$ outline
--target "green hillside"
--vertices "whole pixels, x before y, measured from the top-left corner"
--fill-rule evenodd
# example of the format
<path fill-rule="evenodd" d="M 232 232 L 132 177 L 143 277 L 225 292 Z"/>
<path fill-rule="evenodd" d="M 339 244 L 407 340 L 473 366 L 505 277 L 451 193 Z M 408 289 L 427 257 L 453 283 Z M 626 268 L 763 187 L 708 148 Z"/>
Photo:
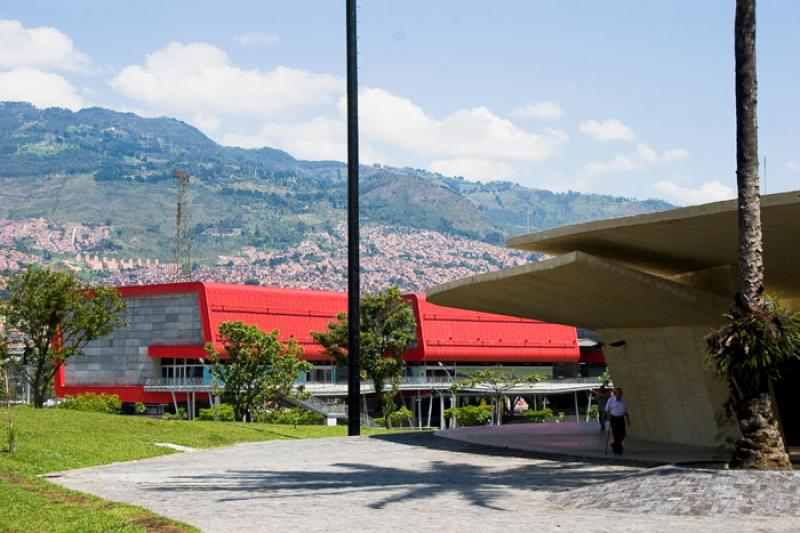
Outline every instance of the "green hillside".
<path fill-rule="evenodd" d="M 190 173 L 191 232 L 195 243 L 193 253 L 199 261 L 209 261 L 247 245 L 280 249 L 297 242 L 310 231 L 325 231 L 345 219 L 346 195 L 345 164 L 332 161 L 301 161 L 275 148 L 245 149 L 219 146 L 191 125 L 169 118 L 145 118 L 94 107 L 76 112 L 55 108 L 42 110 L 25 103 L 0 102 L 0 216 L 14 219 L 42 217 L 55 223 L 107 224 L 115 230 L 104 245 L 121 256 L 136 255 L 168 259 L 172 255 L 176 193 L 171 175 L 177 167 Z M 417 170 L 371 166 L 362 168 L 362 213 L 365 223 L 398 225 L 439 231 L 495 243 L 529 228 L 540 229 L 594 218 L 616 216 L 668 208 L 669 204 L 653 200 L 643 202 L 607 196 L 572 193 L 558 194 L 504 182 L 479 183 Z"/>

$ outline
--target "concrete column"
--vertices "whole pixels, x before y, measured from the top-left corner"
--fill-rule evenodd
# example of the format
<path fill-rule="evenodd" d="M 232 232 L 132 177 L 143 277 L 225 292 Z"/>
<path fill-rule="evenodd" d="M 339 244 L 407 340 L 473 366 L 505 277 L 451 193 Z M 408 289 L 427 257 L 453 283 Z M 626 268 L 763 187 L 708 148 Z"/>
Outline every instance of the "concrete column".
<path fill-rule="evenodd" d="M 416 404 L 416 411 L 417 415 L 418 429 L 422 429 L 422 416 L 421 395 L 421 391 L 417 389 Z"/>
<path fill-rule="evenodd" d="M 432 412 L 433 396 L 433 390 L 429 391 L 429 395 L 427 423 L 426 427 L 430 427 L 431 425 Z"/>
<path fill-rule="evenodd" d="M 440 429 L 445 429 L 445 405 L 443 392 L 439 391 L 440 405 Z"/>
<path fill-rule="evenodd" d="M 590 422 L 590 411 L 592 404 L 592 395 L 591 391 L 587 391 L 587 407 L 585 420 L 586 422 Z"/>
<path fill-rule="evenodd" d="M 574 400 L 575 412 L 576 422 L 580 422 L 579 412 L 579 408 L 577 391 L 578 390 L 574 391 Z"/>

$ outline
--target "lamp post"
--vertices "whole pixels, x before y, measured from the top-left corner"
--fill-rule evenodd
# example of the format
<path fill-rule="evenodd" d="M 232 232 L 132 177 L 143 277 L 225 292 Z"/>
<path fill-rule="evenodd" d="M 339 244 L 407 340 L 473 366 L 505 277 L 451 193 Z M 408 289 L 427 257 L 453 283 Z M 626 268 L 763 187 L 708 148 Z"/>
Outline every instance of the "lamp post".
<path fill-rule="evenodd" d="M 346 0 L 347 82 L 348 180 L 348 435 L 355 436 L 360 435 L 360 326 L 359 217 L 359 159 L 358 136 L 358 106 L 356 18 L 356 0 Z"/>
<path fill-rule="evenodd" d="M 452 414 L 452 422 L 451 427 L 456 429 L 457 425 L 457 417 L 456 413 L 457 403 L 457 397 L 455 391 L 452 387 L 454 387 L 456 382 L 454 378 L 443 364 L 441 361 L 437 362 L 437 363 L 440 368 L 446 373 L 451 383 L 451 403 L 453 411 Z M 442 412 L 442 417 L 444 414 Z"/>

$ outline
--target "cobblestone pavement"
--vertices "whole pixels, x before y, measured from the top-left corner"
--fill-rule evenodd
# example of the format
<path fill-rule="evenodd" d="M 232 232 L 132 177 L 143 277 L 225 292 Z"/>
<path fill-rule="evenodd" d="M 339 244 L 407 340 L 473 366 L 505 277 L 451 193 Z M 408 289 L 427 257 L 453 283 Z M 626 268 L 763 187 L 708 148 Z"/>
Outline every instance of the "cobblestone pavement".
<path fill-rule="evenodd" d="M 759 517 L 716 510 L 713 503 L 719 479 L 736 479 L 723 476 L 709 484 L 699 476 L 679 490 L 696 490 L 695 513 L 666 514 L 672 493 L 663 494 L 659 481 L 670 480 L 669 470 L 538 458 L 525 452 L 494 449 L 423 434 L 397 434 L 388 436 L 265 442 L 187 453 L 56 474 L 48 476 L 54 483 L 109 499 L 131 503 L 192 524 L 206 531 L 325 532 L 371 531 L 397 533 L 427 531 L 491 532 L 566 531 L 653 532 L 796 531 L 796 515 Z M 637 505 L 622 505 L 626 499 L 602 501 L 613 487 L 624 487 L 629 500 L 636 497 Z M 765 477 L 758 482 L 767 486 L 745 487 L 748 492 L 764 491 L 765 502 L 774 484 Z M 785 505 L 797 505 L 796 494 Z"/>
<path fill-rule="evenodd" d="M 639 472 L 601 486 L 589 486 L 559 494 L 552 501 L 584 508 L 608 509 L 629 512 L 650 512 L 662 514 L 680 515 L 737 517 L 744 516 L 775 517 L 800 517 L 800 471 L 761 471 L 757 472 L 695 469 L 667 466 Z M 796 524 L 800 530 L 800 520 Z"/>

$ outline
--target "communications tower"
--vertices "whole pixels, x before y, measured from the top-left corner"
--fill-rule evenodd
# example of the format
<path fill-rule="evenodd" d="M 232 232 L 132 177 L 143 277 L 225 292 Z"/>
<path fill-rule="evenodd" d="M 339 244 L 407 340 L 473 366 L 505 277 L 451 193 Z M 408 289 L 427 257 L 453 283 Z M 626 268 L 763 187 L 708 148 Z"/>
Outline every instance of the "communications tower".
<path fill-rule="evenodd" d="M 175 281 L 191 281 L 192 277 L 191 249 L 189 231 L 188 188 L 190 177 L 186 172 L 176 169 L 174 175 L 177 186 L 178 197 L 176 213 L 176 226 L 175 259 L 176 268 Z"/>

